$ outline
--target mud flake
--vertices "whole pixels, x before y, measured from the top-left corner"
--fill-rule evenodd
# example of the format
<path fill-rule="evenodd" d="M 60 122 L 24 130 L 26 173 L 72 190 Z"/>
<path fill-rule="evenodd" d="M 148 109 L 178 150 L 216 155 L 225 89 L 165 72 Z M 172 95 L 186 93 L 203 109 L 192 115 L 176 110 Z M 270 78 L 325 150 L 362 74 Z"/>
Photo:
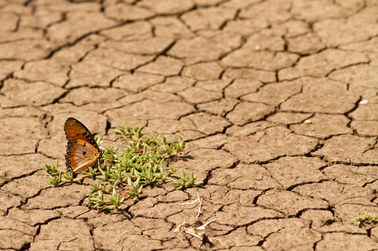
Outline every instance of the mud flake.
<path fill-rule="evenodd" d="M 299 122 L 303 122 L 307 119 L 310 118 L 312 114 L 310 113 L 302 113 L 284 112 L 278 112 L 267 118 L 267 121 L 274 123 L 287 125 L 301 123 Z"/>
<path fill-rule="evenodd" d="M 141 7 L 133 5 L 130 5 L 126 3 L 116 3 L 118 4 L 111 5 L 106 8 L 105 13 L 106 16 L 112 18 L 116 19 L 118 21 L 130 21 L 141 20 L 147 18 L 148 18 L 154 15 L 154 13 L 146 8 Z M 127 15 L 124 14 L 127 13 Z"/>
<path fill-rule="evenodd" d="M 61 60 L 53 59 L 49 59 L 47 60 L 33 61 L 25 64 L 22 70 L 17 70 L 19 71 L 14 72 L 14 76 L 18 78 L 25 79 L 32 81 L 44 81 L 55 85 L 61 87 L 66 83 L 68 79 L 69 63 Z M 52 87 L 44 87 L 47 89 L 52 91 L 55 89 Z M 51 96 L 52 94 L 46 95 Z M 32 84 L 35 85 L 35 83 Z"/>
<path fill-rule="evenodd" d="M 349 115 L 354 119 L 358 121 L 360 120 L 371 121 L 377 121 L 378 119 L 378 104 L 368 103 L 368 104 L 361 106 L 360 106 L 354 111 Z"/>
<path fill-rule="evenodd" d="M 218 169 L 212 172 L 212 177 L 209 181 L 209 184 L 214 184 L 228 187 L 232 189 L 242 189 L 263 190 L 275 188 L 280 188 L 281 186 L 278 182 L 271 178 L 269 172 L 264 168 L 258 165 L 244 165 L 240 164 L 236 167 L 231 169 Z M 250 203 L 253 202 L 251 198 Z"/>
<path fill-rule="evenodd" d="M 359 250 L 357 249 L 366 250 L 372 250 L 378 248 L 378 244 L 365 235 L 358 235 L 343 233 L 330 233 L 325 235 L 321 241 L 317 245 L 318 250 Z"/>
<path fill-rule="evenodd" d="M 116 87 L 135 93 L 142 91 L 147 88 L 155 85 L 164 81 L 164 77 L 159 75 L 147 73 L 137 72 L 133 73 L 135 74 L 125 74 L 119 77 L 113 82 L 113 86 Z"/>
<path fill-rule="evenodd" d="M 259 102 L 271 105 L 279 106 L 278 105 L 286 100 L 290 97 L 301 92 L 301 82 L 297 80 L 298 81 L 285 81 L 278 83 L 274 83 L 266 85 L 260 88 L 258 92 L 251 93 L 246 95 L 242 97 L 242 100 L 245 100 L 253 102 Z"/>
<path fill-rule="evenodd" d="M 181 38 L 188 38 L 193 36 L 193 34 L 187 26 L 180 20 L 175 17 L 163 16 L 159 17 L 157 17 L 151 20 L 151 23 L 154 25 L 155 31 L 156 36 L 162 37 Z"/>
<path fill-rule="evenodd" d="M 302 196 L 290 191 L 277 191 L 271 190 L 259 197 L 256 204 L 263 206 L 267 208 L 273 209 L 283 213 L 286 215 L 295 215 L 299 212 L 306 209 L 324 209 L 328 207 L 328 203 L 323 200 Z"/>
<path fill-rule="evenodd" d="M 378 135 L 378 121 L 353 121 L 352 120 L 351 127 L 357 131 L 358 135 L 367 136 L 373 136 Z"/>
<path fill-rule="evenodd" d="M 16 195 L 25 200 L 26 199 L 30 197 L 32 197 L 36 195 L 43 189 L 49 186 L 48 181 L 46 174 L 41 172 L 37 172 L 36 174 L 30 175 L 26 177 L 17 179 L 10 182 L 3 186 L 2 189 L 14 195 Z"/>
<path fill-rule="evenodd" d="M 99 48 L 89 53 L 85 58 L 84 63 L 101 65 L 120 70 L 125 71 L 131 70 L 152 60 L 154 56 L 132 54 L 120 51 L 114 48 Z M 92 70 L 91 68 L 87 70 Z"/>
<path fill-rule="evenodd" d="M 230 123 L 225 119 L 219 116 L 211 115 L 204 113 L 196 113 L 185 117 L 180 120 L 184 122 L 189 120 L 190 121 L 194 124 L 196 130 L 200 131 L 206 134 L 213 134 L 218 132 L 222 132 L 224 128 L 230 125 Z"/>
<path fill-rule="evenodd" d="M 363 90 L 370 88 L 374 88 L 377 86 L 378 70 L 378 66 L 362 64 L 360 65 L 351 66 L 346 68 L 337 70 L 333 72 L 328 77 L 333 80 L 345 82 L 350 84 L 351 90 L 356 89 L 359 87 Z"/>
<path fill-rule="evenodd" d="M 193 7 L 193 3 L 191 1 L 179 0 L 165 0 L 157 2 L 153 0 L 145 0 L 137 4 L 140 6 L 151 10 L 155 13 L 160 15 L 163 14 L 179 14 L 187 11 Z"/>
<path fill-rule="evenodd" d="M 102 13 L 96 12 L 71 12 L 67 14 L 67 19 L 63 22 L 58 23 L 53 25 L 49 27 L 47 32 L 49 40 L 57 44 L 57 45 L 61 45 L 67 42 L 73 42 L 77 39 L 84 35 L 97 30 L 114 25 L 116 23 L 111 20 L 106 18 Z M 73 26 L 76 29 L 72 29 Z"/>
<path fill-rule="evenodd" d="M 233 98 L 237 98 L 249 93 L 253 93 L 257 91 L 259 87 L 263 85 L 260 81 L 256 80 L 244 79 L 239 79 L 234 81 L 231 85 L 227 86 L 225 90 L 225 96 L 228 97 Z"/>
<path fill-rule="evenodd" d="M 163 103 L 155 101 L 148 100 L 144 100 L 118 109 L 111 110 L 105 113 L 109 116 L 112 123 L 117 121 L 118 121 L 120 125 L 123 121 L 128 121 L 138 119 L 138 120 L 147 119 L 160 119 L 164 118 L 171 119 L 176 119 L 180 117 L 193 111 L 193 107 L 187 104 L 180 102 L 165 102 Z M 112 118 L 117 118 L 116 121 Z"/>
<path fill-rule="evenodd" d="M 288 155 L 304 154 L 310 151 L 317 144 L 317 140 L 311 138 L 290 133 L 287 129 L 280 127 L 267 128 L 263 135 L 258 135 L 250 136 L 239 139 L 234 139 L 225 145 L 224 148 L 232 153 L 240 159 L 247 162 L 266 161 L 270 160 L 279 156 Z"/>
<path fill-rule="evenodd" d="M 229 79 L 233 79 L 254 80 L 258 80 L 265 83 L 274 82 L 276 81 L 276 77 L 274 72 L 261 70 L 254 69 L 246 67 L 245 68 L 241 68 L 237 67 L 239 68 L 228 68 L 226 69 L 224 74 L 223 75 L 224 78 Z"/>
<path fill-rule="evenodd" d="M 313 34 L 309 33 L 308 33 L 301 36 L 290 38 L 288 40 L 288 51 L 303 54 L 314 54 L 321 50 L 325 48 L 325 46 L 317 36 Z"/>
<path fill-rule="evenodd" d="M 10 74 L 15 71 L 20 69 L 23 64 L 23 62 L 19 60 L 0 60 L 0 79 L 4 79 L 5 78 Z"/>
<path fill-rule="evenodd" d="M 227 8 L 213 7 L 208 8 L 202 8 L 191 11 L 186 13 L 181 17 L 184 22 L 189 26 L 192 31 L 195 31 L 209 29 L 215 29 L 213 30 L 219 29 L 221 25 L 225 23 L 228 20 L 232 20 L 236 13 L 236 10 L 231 9 Z"/>
<path fill-rule="evenodd" d="M 18 196 L 11 194 L 10 192 L 1 190 L 0 193 L 0 200 L 3 202 L 0 207 L 0 215 L 2 214 L 6 214 L 7 211 L 11 208 L 19 206 L 22 204 L 22 198 Z"/>
<path fill-rule="evenodd" d="M 34 139 L 40 139 L 46 137 L 46 133 L 45 129 L 40 121 L 36 118 L 29 118 L 14 118 L 0 119 L 0 123 L 3 134 L 1 138 L 4 139 L 20 139 L 24 137 L 25 130 L 29 133 L 29 138 Z"/>
<path fill-rule="evenodd" d="M 354 166 L 339 164 L 329 166 L 322 171 L 328 178 L 334 180 L 343 184 L 347 184 L 354 185 L 362 188 L 365 184 L 370 183 L 378 179 L 378 175 L 374 166 Z"/>
<path fill-rule="evenodd" d="M 270 219 L 266 220 L 263 220 L 253 224 L 247 228 L 248 232 L 252 233 L 255 235 L 266 237 L 263 247 L 269 250 L 278 250 L 282 249 L 288 250 L 298 248 L 301 250 L 311 250 L 315 242 L 321 240 L 321 234 L 311 229 L 299 219 L 276 219 L 278 220 Z"/>
<path fill-rule="evenodd" d="M 125 91 L 117 89 L 110 89 L 94 88 L 90 88 L 85 87 L 81 88 L 78 88 L 71 91 L 62 99 L 62 102 L 71 102 L 78 106 L 80 106 L 91 103 L 111 103 L 127 94 Z"/>
<path fill-rule="evenodd" d="M 374 139 L 370 138 L 366 138 L 353 135 L 343 135 L 339 136 L 336 136 L 326 141 L 324 146 L 320 149 L 313 153 L 319 156 L 324 156 L 327 160 L 332 161 L 338 161 L 358 163 L 377 163 L 377 154 L 378 148 L 374 148 L 372 147 L 375 143 Z"/>
<path fill-rule="evenodd" d="M 85 198 L 89 191 L 89 187 L 85 187 L 76 185 L 72 185 L 68 187 L 60 187 L 52 189 L 44 190 L 41 193 L 38 197 L 34 197 L 28 200 L 28 202 L 25 206 L 26 209 L 51 209 L 73 205 L 76 205 Z"/>
<path fill-rule="evenodd" d="M 52 47 L 50 43 L 43 39 L 35 39 L 33 40 L 23 40 L 11 42 L 3 43 L 0 44 L 0 59 L 24 60 L 27 61 L 32 60 L 36 60 L 41 59 L 48 55 Z"/>
<path fill-rule="evenodd" d="M 130 54 L 151 55 L 159 54 L 166 49 L 169 45 L 173 43 L 173 39 L 169 38 L 161 37 L 150 37 L 141 40 L 139 39 L 127 41 L 117 41 L 107 40 L 101 43 L 100 46 L 102 48 L 106 48 L 115 49 L 115 50 Z"/>
<path fill-rule="evenodd" d="M 216 169 L 221 168 L 229 168 L 237 162 L 237 159 L 232 155 L 223 150 L 209 149 L 203 148 L 205 149 L 197 149 L 189 152 L 192 158 L 186 161 L 178 161 L 177 165 L 182 167 L 186 172 L 192 172 L 196 173 L 197 180 L 203 180 L 208 176 L 210 171 Z"/>
<path fill-rule="evenodd" d="M 190 77 L 199 80 L 212 80 L 219 79 L 220 73 L 221 75 L 222 69 L 217 62 L 207 62 L 205 63 L 200 63 L 188 66 L 184 68 L 183 72 L 183 76 Z"/>
<path fill-rule="evenodd" d="M 253 207 L 241 206 L 237 204 L 231 204 L 233 205 L 228 205 L 224 207 L 222 211 L 216 213 L 217 224 L 222 224 L 235 226 L 239 226 L 249 224 L 263 218 L 270 218 L 281 217 L 284 215 L 273 210 L 257 207 Z"/>
<path fill-rule="evenodd" d="M 325 163 L 320 160 L 316 158 L 296 157 L 284 157 L 272 162 L 265 165 L 264 166 L 276 181 L 283 185 L 286 188 L 304 183 L 314 182 L 318 182 L 328 178 L 320 172 L 320 168 L 326 165 Z"/>
<path fill-rule="evenodd" d="M 92 250 L 94 245 L 90 232 L 90 228 L 84 221 L 78 220 L 69 219 L 65 218 L 66 219 L 58 219 L 50 222 L 46 225 L 42 225 L 39 235 L 36 238 L 34 245 L 39 245 L 39 242 L 45 243 L 46 241 L 50 242 L 51 241 L 58 242 L 60 243 L 59 247 L 66 250 L 71 249 L 79 249 Z"/>
<path fill-rule="evenodd" d="M 354 185 L 346 185 L 338 183 L 331 181 L 326 181 L 326 182 L 310 184 L 305 184 L 301 186 L 296 187 L 293 191 L 305 196 L 322 199 L 328 202 L 332 205 L 341 204 L 351 204 L 370 205 L 374 204 L 370 201 L 374 198 L 374 192 L 372 189 L 359 187 Z"/>
<path fill-rule="evenodd" d="M 235 107 L 238 102 L 238 101 L 232 98 L 223 98 L 223 99 L 212 101 L 211 101 L 207 103 L 198 104 L 198 108 L 201 110 L 203 110 L 212 114 L 213 114 L 224 117 L 224 115 L 228 113 Z"/>
<path fill-rule="evenodd" d="M 5 81 L 4 85 L 2 89 L 3 93 L 10 99 L 15 101 L 21 105 L 30 105 L 39 106 L 49 104 L 51 103 L 65 93 L 65 90 L 61 88 L 45 82 L 40 81 L 36 82 L 30 83 L 20 80 L 15 80 L 14 79 Z"/>
<path fill-rule="evenodd" d="M 7 249 L 19 249 L 33 240 L 33 235 L 37 234 L 37 229 L 26 224 L 18 221 L 18 220 L 7 217 L 2 217 L 1 215 L 0 220 L 0 248 Z"/>
<path fill-rule="evenodd" d="M 296 62 L 299 57 L 298 55 L 289 53 L 284 53 L 280 52 L 276 53 L 265 51 L 257 51 L 253 48 L 244 48 L 244 47 L 231 53 L 221 61 L 226 65 L 232 67 L 245 67 L 245 66 L 267 71 L 276 71 L 280 69 L 290 67 Z"/>
<path fill-rule="evenodd" d="M 238 46 L 240 42 L 240 37 L 229 34 L 220 34 L 220 35 L 208 38 L 204 37 L 197 37 L 184 39 L 180 39 L 171 49 L 168 54 L 176 57 L 184 59 L 186 65 L 187 64 L 208 61 L 216 60 L 224 54 L 230 51 Z"/>
<path fill-rule="evenodd" d="M 246 250 L 253 250 L 254 246 L 258 245 L 261 240 L 262 242 L 262 238 L 258 236 L 254 236 L 246 232 L 245 228 L 239 228 L 229 233 L 229 234 L 213 238 L 211 238 L 212 241 L 216 241 L 219 242 L 219 248 L 229 249 L 232 248 L 241 250 L 242 248 L 246 248 Z M 259 247 L 254 247 L 257 248 Z"/>
<path fill-rule="evenodd" d="M 316 229 L 335 221 L 333 214 L 330 211 L 326 210 L 307 210 L 302 214 L 300 218 L 308 221 L 311 223 L 312 228 Z"/>
<path fill-rule="evenodd" d="M 274 111 L 274 107 L 260 103 L 241 102 L 226 116 L 232 123 L 237 125 L 241 125 L 259 120 L 263 118 Z"/>
<path fill-rule="evenodd" d="M 328 20 L 324 20 L 314 23 L 314 30 L 316 33 L 327 47 L 336 47 L 349 44 L 355 42 L 367 40 L 371 37 L 376 35 L 378 32 L 375 22 L 370 22 L 365 19 L 363 27 L 352 19 L 347 21 L 343 19 L 330 19 Z M 366 14 L 362 12 L 361 15 Z"/>
<path fill-rule="evenodd" d="M 291 7 L 290 3 L 285 1 L 277 2 L 270 0 L 268 1 L 260 2 L 255 4 L 251 4 L 242 9 L 239 17 L 247 19 L 254 19 L 256 23 L 267 23 L 269 24 L 282 23 L 289 19 L 291 15 L 289 12 Z"/>
<path fill-rule="evenodd" d="M 302 93 L 291 97 L 280 106 L 283 111 L 313 112 L 332 113 L 345 113 L 353 108 L 358 99 L 358 96 L 348 91 L 345 84 L 338 82 L 329 80 L 325 78 L 302 78 L 303 88 Z"/>
<path fill-rule="evenodd" d="M 178 93 L 178 94 L 184 98 L 187 102 L 195 104 L 199 104 L 208 102 L 216 100 L 222 98 L 222 94 L 219 92 L 208 91 L 198 87 L 192 87 Z"/>
<path fill-rule="evenodd" d="M 160 56 L 157 60 L 146 65 L 138 69 L 137 72 L 143 72 L 160 75 L 168 77 L 178 75 L 181 71 L 183 67 L 183 63 L 179 60 L 170 57 Z"/>
<path fill-rule="evenodd" d="M 103 30 L 99 33 L 113 40 L 121 41 L 119 40 L 126 41 L 139 40 L 143 38 L 150 38 L 152 35 L 151 29 L 152 30 L 151 24 L 150 24 L 146 21 L 137 21 L 132 23 L 110 29 Z"/>
<path fill-rule="evenodd" d="M 303 135 L 313 136 L 314 137 L 323 138 L 328 137 L 333 135 L 348 134 L 352 133 L 352 129 L 348 128 L 347 126 L 349 122 L 348 118 L 342 115 L 317 114 L 308 120 L 311 123 L 305 123 L 305 121 L 300 124 L 291 125 L 290 129 L 293 129 L 295 133 Z"/>
<path fill-rule="evenodd" d="M 369 62 L 368 57 L 364 53 L 356 52 L 349 52 L 333 49 L 327 49 L 317 54 L 311 55 L 307 57 L 302 57 L 297 64 L 293 67 L 284 69 L 279 72 L 279 79 L 282 80 L 288 79 L 292 79 L 305 76 L 322 77 L 326 76 L 329 73 L 334 70 L 337 70 L 349 65 Z"/>
<path fill-rule="evenodd" d="M 134 216 L 139 217 L 146 217 L 150 218 L 163 219 L 182 211 L 182 208 L 175 206 L 174 208 L 172 203 L 161 203 L 155 198 L 148 198 L 135 205 L 130 208 L 130 211 Z"/>

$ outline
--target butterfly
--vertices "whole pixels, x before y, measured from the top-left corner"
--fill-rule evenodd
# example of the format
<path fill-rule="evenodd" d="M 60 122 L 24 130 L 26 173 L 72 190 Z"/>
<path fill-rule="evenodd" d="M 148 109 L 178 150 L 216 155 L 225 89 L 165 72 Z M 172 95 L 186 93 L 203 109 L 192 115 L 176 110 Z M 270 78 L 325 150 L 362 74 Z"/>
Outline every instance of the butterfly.
<path fill-rule="evenodd" d="M 94 139 L 94 137 L 86 127 L 78 120 L 71 117 L 66 120 L 64 128 L 67 140 L 66 157 L 65 155 L 67 172 L 79 173 L 95 165 L 100 157 L 102 153 Z"/>

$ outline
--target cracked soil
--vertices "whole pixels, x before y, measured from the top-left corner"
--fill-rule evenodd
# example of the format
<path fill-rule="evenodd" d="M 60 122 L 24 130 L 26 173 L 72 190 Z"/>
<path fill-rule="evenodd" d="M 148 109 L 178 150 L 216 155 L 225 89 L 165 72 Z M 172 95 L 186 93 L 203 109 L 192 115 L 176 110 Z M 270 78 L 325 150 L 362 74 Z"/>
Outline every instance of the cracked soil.
<path fill-rule="evenodd" d="M 191 249 L 230 250 L 378 250 L 378 227 L 373 225 L 358 227 L 352 221 L 357 214 L 378 212 L 378 0 L 368 0 L 74 0 L 0 0 L 0 218 L 0 250 L 186 250 Z M 116 143 L 112 137 L 115 128 L 125 122 L 132 126 L 144 127 L 146 133 L 157 132 L 172 138 L 181 137 L 188 142 L 187 161 L 178 161 L 177 166 L 196 172 L 198 180 L 204 180 L 205 186 L 179 191 L 165 187 L 148 188 L 142 200 L 131 205 L 125 213 L 102 213 L 82 205 L 89 188 L 81 184 L 54 188 L 48 184 L 49 177 L 41 168 L 41 163 L 50 163 L 58 159 L 64 169 L 65 138 L 63 128 L 64 121 L 71 116 L 76 117 L 105 140 L 102 146 L 110 146 Z M 211 245 L 190 234 L 174 231 L 185 222 L 193 227 L 210 221 L 204 231 Z"/>

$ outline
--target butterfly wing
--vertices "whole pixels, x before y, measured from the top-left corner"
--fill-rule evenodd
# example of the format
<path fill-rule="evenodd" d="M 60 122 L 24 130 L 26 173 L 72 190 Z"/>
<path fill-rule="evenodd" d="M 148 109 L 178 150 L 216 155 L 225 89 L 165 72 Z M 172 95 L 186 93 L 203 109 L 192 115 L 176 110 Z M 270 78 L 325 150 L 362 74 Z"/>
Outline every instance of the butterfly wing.
<path fill-rule="evenodd" d="M 71 117 L 66 120 L 64 128 L 67 140 L 70 142 L 74 141 L 78 139 L 84 140 L 98 148 L 93 136 L 90 132 L 81 122 L 74 118 Z"/>
<path fill-rule="evenodd" d="M 67 148 L 66 159 L 66 165 L 68 170 L 75 173 L 79 173 L 94 165 L 99 157 L 100 153 L 96 147 L 84 140 L 79 139 L 72 142 L 68 142 Z"/>
<path fill-rule="evenodd" d="M 64 128 L 67 140 L 66 165 L 68 171 L 70 172 L 79 173 L 94 165 L 101 154 L 101 152 L 93 136 L 90 132 L 81 122 L 76 119 L 71 117 L 66 120 Z"/>

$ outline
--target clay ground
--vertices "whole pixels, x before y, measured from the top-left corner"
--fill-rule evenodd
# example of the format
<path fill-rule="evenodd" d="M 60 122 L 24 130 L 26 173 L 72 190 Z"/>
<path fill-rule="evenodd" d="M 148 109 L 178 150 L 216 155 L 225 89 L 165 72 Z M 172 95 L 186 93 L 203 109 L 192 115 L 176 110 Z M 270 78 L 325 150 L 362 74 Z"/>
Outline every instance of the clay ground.
<path fill-rule="evenodd" d="M 378 1 L 374 0 L 265 0 L 105 0 L 101 1 L 25 0 L 0 0 L 0 140 L 0 249 L 61 250 L 182 250 L 186 249 L 239 250 L 378 250 L 378 228 L 373 225 L 357 227 L 352 220 L 359 213 L 377 213 L 378 161 Z M 63 129 L 64 120 L 70 116 L 76 117 L 104 139 L 103 147 L 114 145 L 114 128 L 127 121 L 131 126 L 143 126 L 147 133 L 158 132 L 170 137 L 183 137 L 188 143 L 188 162 L 178 162 L 177 166 L 196 172 L 199 179 L 205 182 L 204 187 L 179 191 L 168 188 L 158 188 L 146 190 L 144 199 L 130 207 L 128 212 L 108 214 L 89 209 L 82 203 L 90 188 L 81 184 L 55 188 L 48 184 L 49 177 L 41 168 L 41 163 L 53 163 L 58 159 L 63 170 L 66 140 Z M 213 245 L 202 244 L 199 239 L 176 229 L 184 223 L 213 221 L 204 229 Z M 196 219 L 198 208 L 203 211 Z"/>

